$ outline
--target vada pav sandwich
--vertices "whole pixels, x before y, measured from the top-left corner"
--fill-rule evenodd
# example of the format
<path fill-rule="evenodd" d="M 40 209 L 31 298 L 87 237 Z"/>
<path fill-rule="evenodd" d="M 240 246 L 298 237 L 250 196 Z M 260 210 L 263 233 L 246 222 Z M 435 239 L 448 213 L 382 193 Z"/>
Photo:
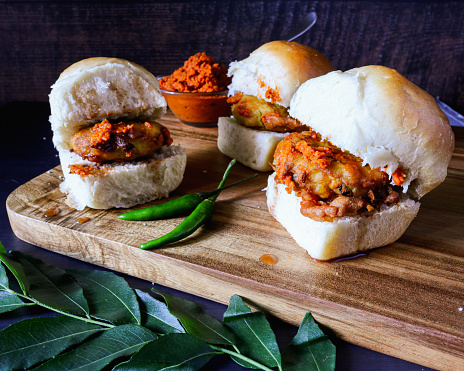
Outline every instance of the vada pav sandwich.
<path fill-rule="evenodd" d="M 288 115 L 288 109 L 292 96 L 301 84 L 307 80 L 331 72 L 333 68 L 327 58 L 315 49 L 295 42 L 279 41 L 274 41 L 263 45 L 251 53 L 249 57 L 241 61 L 232 62 L 229 67 L 228 74 L 233 77 L 229 89 L 229 101 L 232 105 L 232 118 L 220 117 L 218 123 L 218 148 L 224 154 L 255 170 L 262 171 L 271 171 L 272 157 L 277 144 L 284 137 L 286 132 L 303 130 L 308 128 Z"/>
<path fill-rule="evenodd" d="M 278 144 L 273 161 L 274 173 L 268 177 L 267 202 L 270 213 L 284 226 L 298 244 L 306 250 L 313 259 L 324 260 L 350 255 L 392 243 L 403 234 L 417 214 L 420 206 L 419 199 L 444 181 L 450 159 L 454 149 L 454 136 L 447 118 L 430 95 L 390 68 L 379 66 L 367 66 L 343 72 L 337 71 L 304 82 L 290 102 L 290 115 L 315 130 L 290 134 Z"/>
<path fill-rule="evenodd" d="M 186 153 L 180 146 L 173 146 L 168 129 L 156 122 L 166 111 L 167 105 L 160 91 L 158 81 L 152 74 L 142 67 L 126 60 L 100 57 L 83 60 L 72 65 L 63 72 L 53 86 L 50 95 L 51 114 L 50 119 L 53 132 L 53 142 L 58 151 L 64 177 L 64 181 L 60 186 L 61 190 L 67 194 L 67 205 L 80 210 L 87 206 L 97 209 L 106 209 L 114 207 L 128 207 L 166 196 L 181 184 L 186 165 Z"/>

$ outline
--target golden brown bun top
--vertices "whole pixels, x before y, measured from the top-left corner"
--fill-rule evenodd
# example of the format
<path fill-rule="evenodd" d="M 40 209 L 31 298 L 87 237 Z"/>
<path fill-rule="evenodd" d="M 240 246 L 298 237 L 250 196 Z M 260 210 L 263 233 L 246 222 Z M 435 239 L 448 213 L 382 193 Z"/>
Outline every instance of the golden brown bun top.
<path fill-rule="evenodd" d="M 434 98 L 393 69 L 381 66 L 365 66 L 344 72 L 335 71 L 320 77 L 309 80 L 300 87 L 291 101 L 290 114 L 312 128 L 337 146 L 363 159 L 364 163 L 376 168 L 381 168 L 391 175 L 399 166 L 406 175 L 403 187 L 416 197 L 421 197 L 441 183 L 445 179 L 449 162 L 454 149 L 454 136 L 447 118 L 436 102 Z"/>
<path fill-rule="evenodd" d="M 54 134 L 53 140 L 56 147 L 67 149 L 70 137 L 79 129 L 86 126 L 108 118 L 116 119 L 123 118 L 153 121 L 161 117 L 166 111 L 166 102 L 161 93 L 157 79 L 148 71 L 139 65 L 119 58 L 96 57 L 82 60 L 72 65 L 63 71 L 53 86 L 49 97 L 51 110 L 50 120 Z"/>
<path fill-rule="evenodd" d="M 258 97 L 267 101 L 277 103 L 285 107 L 289 106 L 291 98 L 300 85 L 307 80 L 333 71 L 332 65 L 324 55 L 315 49 L 299 43 L 283 41 L 273 41 L 263 45 L 251 53 L 249 57 L 241 61 L 231 62 L 229 69 L 229 74 L 232 78 L 232 82 L 228 89 L 231 96 L 237 92 Z"/>

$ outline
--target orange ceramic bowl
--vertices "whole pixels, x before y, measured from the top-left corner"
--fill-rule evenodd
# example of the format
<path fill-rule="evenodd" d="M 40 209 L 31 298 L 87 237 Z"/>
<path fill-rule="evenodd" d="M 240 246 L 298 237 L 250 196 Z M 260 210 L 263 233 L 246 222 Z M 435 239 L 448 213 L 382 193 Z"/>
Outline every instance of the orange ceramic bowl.
<path fill-rule="evenodd" d="M 185 124 L 198 127 L 212 127 L 217 125 L 218 117 L 229 117 L 231 114 L 231 105 L 227 102 L 228 94 L 228 90 L 217 92 L 206 93 L 188 92 L 179 92 L 160 89 L 166 100 L 169 107 L 176 117 Z"/>

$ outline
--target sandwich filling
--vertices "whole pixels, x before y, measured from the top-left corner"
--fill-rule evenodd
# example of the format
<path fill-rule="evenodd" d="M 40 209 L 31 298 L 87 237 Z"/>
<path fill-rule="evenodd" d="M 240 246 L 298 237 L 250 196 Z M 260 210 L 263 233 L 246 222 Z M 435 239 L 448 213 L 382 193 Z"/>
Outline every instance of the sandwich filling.
<path fill-rule="evenodd" d="M 303 125 L 297 120 L 289 116 L 287 108 L 275 103 L 268 102 L 264 99 L 260 99 L 254 96 L 237 93 L 233 96 L 228 98 L 228 103 L 232 104 L 232 114 L 238 123 L 243 126 L 255 129 L 279 132 L 298 131 L 308 130 L 309 128 Z"/>
<path fill-rule="evenodd" d="M 172 141 L 169 130 L 160 124 L 155 122 L 117 122 L 113 123 L 105 119 L 104 121 L 82 129 L 75 133 L 70 139 L 71 150 L 86 160 L 100 164 L 114 161 L 119 162 L 129 161 L 150 156 L 156 152 L 163 146 L 167 146 L 171 145 Z"/>
<path fill-rule="evenodd" d="M 379 210 L 381 206 L 398 203 L 400 199 L 399 195 L 402 190 L 401 185 L 404 179 L 404 175 L 400 168 L 396 170 L 392 178 L 384 171 L 364 165 L 361 159 L 335 146 L 329 141 L 321 139 L 320 135 L 312 131 L 306 131 L 298 133 L 290 133 L 279 143 L 276 149 L 272 166 L 276 174 L 275 179 L 277 183 L 285 184 L 288 193 L 294 191 L 297 196 L 302 198 L 300 213 L 316 221 L 332 221 L 337 217 L 358 215 Z"/>

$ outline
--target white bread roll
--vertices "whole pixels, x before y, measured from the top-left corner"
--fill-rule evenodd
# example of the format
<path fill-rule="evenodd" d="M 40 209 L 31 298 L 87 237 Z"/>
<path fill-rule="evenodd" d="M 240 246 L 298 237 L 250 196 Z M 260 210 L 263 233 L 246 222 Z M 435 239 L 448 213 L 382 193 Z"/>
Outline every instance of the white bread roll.
<path fill-rule="evenodd" d="M 267 192 L 268 206 L 271 213 L 288 231 L 299 245 L 305 248 L 314 259 L 327 260 L 353 254 L 392 243 L 404 233 L 418 212 L 420 203 L 412 198 L 419 198 L 445 180 L 448 165 L 454 149 L 454 136 L 447 118 L 430 95 L 390 68 L 379 66 L 367 66 L 343 72 L 337 71 L 306 81 L 297 91 L 291 101 L 290 114 L 319 133 L 338 147 L 359 157 L 372 168 L 380 168 L 391 175 L 399 166 L 406 175 L 403 187 L 404 193 L 397 204 L 382 207 L 370 215 L 336 217 L 333 222 L 319 222 L 300 214 L 301 200 L 293 192 L 289 195 L 284 184 L 275 184 L 275 173 L 269 176 Z"/>
<path fill-rule="evenodd" d="M 80 158 L 79 156 L 68 151 L 63 153 L 60 157 L 65 180 L 60 186 L 61 191 L 67 194 L 66 203 L 71 207 L 81 210 L 87 206 L 95 209 L 126 208 L 164 197 L 168 197 L 170 192 L 177 188 L 182 181 L 186 165 L 187 158 L 183 149 L 179 146 L 164 146 L 159 153 L 156 153 L 148 159 L 123 163 L 115 162 L 98 166 Z M 66 169 L 68 164 L 87 164 L 93 167 L 94 173 L 84 176 L 69 173 Z"/>
<path fill-rule="evenodd" d="M 266 43 L 251 53 L 249 57 L 243 60 L 230 63 L 228 74 L 233 77 L 229 88 L 229 94 L 241 93 L 258 97 L 269 102 L 273 101 L 278 104 L 288 108 L 293 95 L 301 84 L 307 80 L 333 71 L 333 67 L 323 54 L 314 49 L 299 43 L 278 40 Z"/>
<path fill-rule="evenodd" d="M 366 251 L 370 249 L 387 245 L 397 240 L 403 234 L 417 214 L 419 210 L 420 203 L 411 199 L 406 198 L 391 207 L 385 207 L 371 216 L 350 216 L 339 218 L 332 222 L 318 222 L 304 216 L 300 213 L 300 205 L 301 199 L 293 193 L 287 193 L 284 185 L 275 183 L 275 174 L 271 174 L 268 178 L 268 186 L 266 190 L 268 208 L 271 214 L 287 230 L 298 245 L 305 249 L 312 258 L 319 260 L 329 260 Z"/>
<path fill-rule="evenodd" d="M 164 146 L 151 157 L 138 160 L 100 164 L 86 160 L 70 150 L 69 138 L 78 130 L 106 119 L 125 119 L 137 121 L 154 121 L 159 118 L 166 112 L 167 104 L 161 93 L 157 79 L 143 67 L 122 59 L 101 57 L 82 60 L 67 68 L 52 87 L 50 98 L 51 113 L 50 120 L 53 132 L 53 142 L 58 151 L 65 181 L 60 185 L 61 190 L 67 194 L 66 204 L 80 210 L 87 206 L 97 209 L 107 209 L 115 207 L 129 207 L 166 196 L 181 184 L 186 165 L 186 153 L 180 146 Z M 71 173 L 69 165 L 85 165 L 86 169 L 79 174 Z"/>
<path fill-rule="evenodd" d="M 291 98 L 301 84 L 307 80 L 334 70 L 332 66 L 325 56 L 313 48 L 295 42 L 279 41 L 273 41 L 263 45 L 251 53 L 249 57 L 243 60 L 230 63 L 228 74 L 233 77 L 229 88 L 229 96 L 238 93 L 255 96 L 259 98 L 288 108 Z M 220 120 L 218 124 L 218 148 L 224 154 L 257 171 L 271 171 L 272 156 L 279 141 L 285 136 L 281 133 L 246 128 L 236 123 L 234 119 Z"/>
<path fill-rule="evenodd" d="M 163 116 L 167 109 L 167 104 L 160 91 L 158 80 L 144 68 L 134 63 L 122 59 L 114 58 L 97 57 L 82 60 L 72 65 L 63 71 L 53 86 L 49 97 L 51 110 L 50 120 L 53 132 L 53 142 L 58 149 L 69 149 L 69 140 L 72 135 L 81 128 L 109 118 L 114 119 L 123 118 L 153 121 Z"/>
<path fill-rule="evenodd" d="M 341 149 L 346 150 L 362 159 L 373 168 L 388 166 L 385 171 L 390 175 L 400 166 L 406 176 L 403 186 L 405 192 L 409 190 L 415 197 L 421 197 L 441 183 L 445 179 L 449 162 L 454 149 L 454 135 L 446 116 L 429 94 L 415 85 L 393 69 L 381 66 L 366 66 L 344 72 L 335 71 L 314 79 L 309 80 L 300 87 L 292 99 L 290 109 L 290 115 L 311 127 Z"/>
<path fill-rule="evenodd" d="M 255 170 L 264 172 L 272 170 L 271 164 L 273 160 L 273 154 L 278 143 L 285 137 L 285 133 L 280 133 L 269 131 L 262 131 L 249 128 L 241 125 L 233 118 L 220 117 L 218 121 L 218 134 L 217 144 L 220 151 L 227 156 L 235 159 L 242 164 Z"/>

